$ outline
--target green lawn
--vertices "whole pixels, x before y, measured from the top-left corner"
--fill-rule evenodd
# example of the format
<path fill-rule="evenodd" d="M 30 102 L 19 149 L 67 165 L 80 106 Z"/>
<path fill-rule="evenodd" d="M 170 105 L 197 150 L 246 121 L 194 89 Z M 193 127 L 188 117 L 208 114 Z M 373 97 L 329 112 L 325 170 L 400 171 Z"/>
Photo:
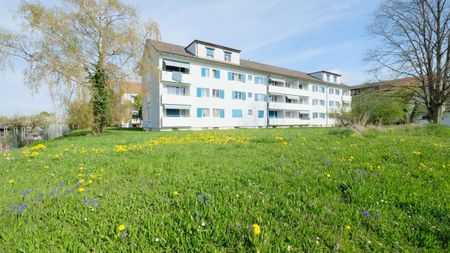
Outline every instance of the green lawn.
<path fill-rule="evenodd" d="M 62 252 L 67 251 L 90 252 L 170 252 L 174 251 L 221 252 L 252 251 L 268 252 L 289 251 L 420 251 L 426 249 L 450 252 L 450 128 L 432 126 L 424 128 L 410 127 L 368 131 L 362 136 L 353 135 L 350 130 L 317 128 L 263 129 L 219 131 L 153 132 L 109 130 L 98 136 L 83 136 L 84 132 L 74 132 L 63 138 L 28 147 L 0 157 L 0 252 Z"/>

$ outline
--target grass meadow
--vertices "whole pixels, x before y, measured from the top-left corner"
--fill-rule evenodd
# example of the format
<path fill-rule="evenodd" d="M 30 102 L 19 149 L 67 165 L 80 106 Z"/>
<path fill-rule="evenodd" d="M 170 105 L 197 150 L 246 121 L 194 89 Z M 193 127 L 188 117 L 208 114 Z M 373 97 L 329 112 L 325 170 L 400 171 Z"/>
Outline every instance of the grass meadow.
<path fill-rule="evenodd" d="M 442 126 L 398 127 L 368 130 L 360 137 L 348 129 L 332 128 L 249 129 L 204 131 L 146 132 L 108 129 L 104 134 L 93 136 L 81 131 L 72 132 L 57 140 L 37 143 L 0 156 L 0 252 L 266 252 L 290 252 L 435 251 L 450 252 L 450 129 Z"/>

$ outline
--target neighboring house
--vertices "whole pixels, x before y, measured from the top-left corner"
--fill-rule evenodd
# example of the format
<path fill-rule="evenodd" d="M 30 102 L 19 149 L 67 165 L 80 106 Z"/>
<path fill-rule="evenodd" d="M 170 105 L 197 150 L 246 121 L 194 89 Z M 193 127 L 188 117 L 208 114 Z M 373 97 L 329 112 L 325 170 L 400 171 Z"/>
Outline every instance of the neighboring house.
<path fill-rule="evenodd" d="M 401 87 L 408 87 L 406 86 L 412 87 L 417 86 L 418 88 L 420 84 L 419 82 L 416 78 L 410 77 L 408 78 L 404 78 L 384 81 L 380 81 L 376 82 L 360 84 L 360 85 L 351 86 L 351 95 L 356 95 L 364 91 L 372 91 L 377 90 L 384 91 L 388 91 Z"/>
<path fill-rule="evenodd" d="M 5 136 L 8 134 L 8 128 L 5 126 L 0 125 L 0 137 Z"/>
<path fill-rule="evenodd" d="M 148 96 L 143 96 L 143 128 L 147 130 L 233 128 L 256 127 L 317 126 L 333 126 L 336 120 L 330 117 L 331 112 L 343 109 L 349 110 L 351 102 L 350 88 L 341 82 L 341 76 L 335 73 L 323 71 L 308 74 L 297 71 L 241 59 L 240 50 L 198 40 L 194 41 L 186 47 L 152 40 L 147 40 L 146 61 L 153 69 L 143 74 L 143 85 L 149 88 Z"/>
<path fill-rule="evenodd" d="M 120 87 L 121 91 L 121 102 L 124 106 L 124 110 L 123 114 L 124 118 L 121 122 L 121 127 L 124 128 L 138 128 L 142 127 L 142 120 L 139 116 L 138 110 L 135 109 L 133 105 L 136 103 L 136 98 L 138 95 L 142 95 L 142 84 L 135 82 L 123 82 Z M 125 106 L 128 105 L 128 109 L 127 106 Z"/>
<path fill-rule="evenodd" d="M 362 92 L 369 91 L 390 91 L 401 88 L 408 88 L 415 87 L 420 88 L 421 84 L 416 78 L 412 77 L 404 78 L 383 81 L 368 83 L 361 84 L 359 85 L 351 86 L 351 96 L 356 95 Z M 450 111 L 450 101 L 446 101 L 448 102 L 444 106 L 444 111 Z"/>

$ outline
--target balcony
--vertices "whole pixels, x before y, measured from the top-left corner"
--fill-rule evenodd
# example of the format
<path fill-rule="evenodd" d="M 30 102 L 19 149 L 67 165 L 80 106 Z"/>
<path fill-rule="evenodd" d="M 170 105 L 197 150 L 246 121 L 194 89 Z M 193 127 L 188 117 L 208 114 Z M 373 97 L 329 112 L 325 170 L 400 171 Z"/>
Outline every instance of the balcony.
<path fill-rule="evenodd" d="M 269 118 L 269 125 L 274 126 L 280 126 L 299 125 L 309 125 L 310 121 L 311 120 L 306 119 L 294 118 Z"/>
<path fill-rule="evenodd" d="M 161 97 L 161 103 L 164 104 L 183 105 L 191 105 L 192 103 L 192 97 L 190 96 L 175 95 L 167 94 L 162 94 Z"/>
<path fill-rule="evenodd" d="M 185 74 L 180 72 L 176 72 L 162 71 L 161 77 L 161 81 L 172 82 L 179 83 L 183 83 L 190 84 L 191 82 L 191 77 L 189 74 Z"/>
<path fill-rule="evenodd" d="M 279 86 L 269 85 L 268 90 L 269 93 L 283 94 L 287 94 L 299 96 L 310 96 L 310 92 L 309 91 L 304 89 L 290 88 L 282 86 Z"/>
<path fill-rule="evenodd" d="M 343 95 L 342 98 L 343 101 L 351 101 L 351 96 L 349 95 Z"/>
<path fill-rule="evenodd" d="M 192 125 L 192 121 L 190 117 L 162 117 L 162 128 L 181 127 L 191 127 Z"/>
<path fill-rule="evenodd" d="M 310 106 L 309 104 L 293 103 L 274 102 L 269 102 L 269 109 L 280 110 L 296 110 L 300 111 L 310 110 Z"/>

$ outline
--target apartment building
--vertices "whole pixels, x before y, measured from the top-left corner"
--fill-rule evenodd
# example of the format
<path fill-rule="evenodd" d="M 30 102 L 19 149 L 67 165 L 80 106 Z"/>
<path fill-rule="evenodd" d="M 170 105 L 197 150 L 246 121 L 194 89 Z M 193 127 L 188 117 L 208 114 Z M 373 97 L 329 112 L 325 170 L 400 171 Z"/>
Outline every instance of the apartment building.
<path fill-rule="evenodd" d="M 349 110 L 351 102 L 348 85 L 341 83 L 341 75 L 327 71 L 321 71 L 309 74 L 297 71 L 242 59 L 240 50 L 203 41 L 195 40 L 186 47 L 158 41 L 148 40 L 146 47 L 146 60 L 149 66 L 153 66 L 152 70 L 145 73 L 143 77 L 143 85 L 148 88 L 143 97 L 143 126 L 145 130 L 240 128 L 306 126 L 332 126 L 336 122 L 330 116 L 334 111 Z"/>
<path fill-rule="evenodd" d="M 137 82 L 121 82 L 120 87 L 121 107 L 122 113 L 122 117 L 120 125 L 123 128 L 138 128 L 142 127 L 142 120 L 139 115 L 138 109 L 136 107 L 136 100 L 138 96 L 142 96 L 142 84 Z"/>

